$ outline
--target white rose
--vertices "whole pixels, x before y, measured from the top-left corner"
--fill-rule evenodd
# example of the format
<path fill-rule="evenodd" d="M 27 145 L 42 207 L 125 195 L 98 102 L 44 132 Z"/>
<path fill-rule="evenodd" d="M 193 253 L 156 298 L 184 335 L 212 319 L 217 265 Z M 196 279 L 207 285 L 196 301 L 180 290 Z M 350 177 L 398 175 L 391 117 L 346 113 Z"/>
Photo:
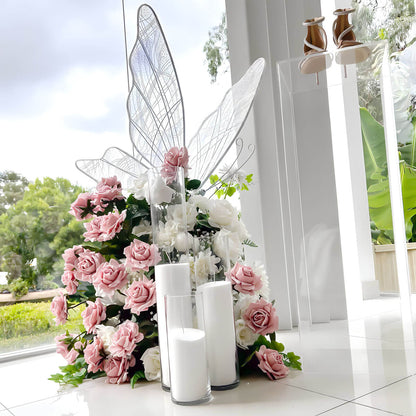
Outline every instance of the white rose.
<path fill-rule="evenodd" d="M 150 200 L 152 204 L 170 203 L 175 192 L 173 189 L 166 185 L 162 178 L 159 175 L 152 184 L 150 191 Z"/>
<path fill-rule="evenodd" d="M 226 200 L 212 200 L 209 209 L 209 220 L 210 225 L 214 226 L 225 227 L 231 229 L 234 225 L 238 220 L 238 214 L 236 209 Z"/>
<path fill-rule="evenodd" d="M 194 205 L 198 208 L 206 212 L 207 211 L 209 210 L 211 204 L 211 200 L 201 195 L 194 195 L 187 201 Z"/>
<path fill-rule="evenodd" d="M 239 293 L 237 297 L 237 300 L 234 305 L 234 315 L 236 319 L 240 319 L 243 315 L 248 306 L 252 303 L 254 303 L 259 300 L 259 297 L 255 295 L 251 295 Z"/>
<path fill-rule="evenodd" d="M 185 252 L 191 248 L 194 240 L 192 235 L 188 233 L 181 232 L 179 233 L 178 233 L 175 239 L 174 246 L 177 250 L 181 252 Z"/>
<path fill-rule="evenodd" d="M 242 247 L 241 242 L 237 233 L 230 232 L 230 231 L 222 229 L 214 235 L 213 244 L 213 251 L 220 257 L 225 261 L 230 260 L 233 262 L 236 262 L 242 253 Z"/>
<path fill-rule="evenodd" d="M 235 322 L 236 338 L 237 343 L 241 348 L 246 349 L 254 343 L 257 339 L 259 335 L 255 333 L 249 328 L 245 325 L 245 323 L 243 319 L 239 319 Z"/>
<path fill-rule="evenodd" d="M 160 380 L 161 373 L 160 368 L 160 350 L 158 346 L 154 347 L 148 348 L 141 357 L 141 361 L 143 362 L 144 368 L 145 376 L 148 381 Z"/>
<path fill-rule="evenodd" d="M 230 231 L 237 233 L 240 240 L 242 242 L 250 238 L 250 236 L 246 227 L 242 221 L 238 220 L 230 225 L 231 226 L 227 227 Z"/>
<path fill-rule="evenodd" d="M 167 218 L 176 222 L 180 224 L 184 224 L 184 220 L 183 216 L 185 212 L 186 218 L 186 222 L 188 231 L 192 230 L 196 222 L 197 211 L 196 206 L 188 201 L 184 207 L 180 204 L 170 205 L 167 209 Z"/>
<path fill-rule="evenodd" d="M 113 304 L 119 305 L 121 306 L 125 304 L 125 296 L 118 291 L 118 290 L 114 291 L 113 295 L 109 295 L 105 292 L 99 287 L 95 287 L 96 292 L 96 296 L 101 298 L 102 303 L 107 306 Z"/>
<path fill-rule="evenodd" d="M 111 344 L 113 336 L 116 331 L 116 328 L 112 326 L 100 325 L 96 325 L 97 335 L 102 341 L 104 347 L 104 351 L 106 354 L 110 354 L 109 348 Z"/>
<path fill-rule="evenodd" d="M 257 275 L 261 277 L 262 285 L 262 286 L 258 293 L 261 296 L 267 301 L 268 301 L 270 294 L 269 283 L 269 279 L 266 273 L 266 271 L 264 265 L 258 261 L 255 261 L 252 267 L 253 272 Z"/>
<path fill-rule="evenodd" d="M 148 179 L 147 174 L 139 174 L 138 178 L 134 179 L 132 188 L 129 189 L 129 192 L 134 194 L 134 197 L 139 200 L 144 199 L 149 200 L 149 194 Z"/>
<path fill-rule="evenodd" d="M 137 226 L 133 227 L 132 232 L 135 236 L 140 237 L 147 234 L 152 235 L 152 229 L 151 225 L 149 221 L 144 220 Z"/>

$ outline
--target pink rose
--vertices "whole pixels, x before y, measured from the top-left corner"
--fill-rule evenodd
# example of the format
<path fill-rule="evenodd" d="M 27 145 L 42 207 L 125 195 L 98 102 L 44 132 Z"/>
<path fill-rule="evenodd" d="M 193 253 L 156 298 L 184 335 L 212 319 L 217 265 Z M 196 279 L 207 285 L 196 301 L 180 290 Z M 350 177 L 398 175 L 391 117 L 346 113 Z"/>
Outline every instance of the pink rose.
<path fill-rule="evenodd" d="M 240 263 L 236 263 L 234 267 L 230 271 L 226 273 L 227 278 L 231 281 L 232 285 L 234 285 L 234 289 L 244 294 L 254 295 L 255 291 L 260 290 L 262 286 L 261 277 L 254 273 L 251 267 L 242 265 Z"/>
<path fill-rule="evenodd" d="M 94 198 L 93 194 L 87 193 L 80 193 L 75 201 L 71 204 L 71 208 L 69 212 L 71 214 L 79 221 L 90 218 L 92 217 L 91 213 L 88 214 L 83 217 L 82 215 L 85 210 Z"/>
<path fill-rule="evenodd" d="M 113 295 L 115 290 L 123 288 L 127 284 L 128 280 L 128 275 L 124 265 L 118 262 L 114 259 L 112 259 L 108 262 L 102 263 L 97 270 L 96 274 L 94 276 L 93 281 L 93 285 L 103 290 L 107 295 Z"/>
<path fill-rule="evenodd" d="M 104 346 L 103 342 L 99 337 L 95 337 L 94 341 L 90 344 L 88 344 L 84 351 L 84 356 L 85 360 L 88 365 L 88 372 L 95 373 L 103 369 L 104 363 Z"/>
<path fill-rule="evenodd" d="M 130 245 L 124 249 L 124 254 L 126 257 L 126 266 L 130 267 L 132 271 L 149 271 L 149 267 L 156 265 L 161 259 L 157 248 L 155 244 L 150 245 L 137 239 L 135 239 Z"/>
<path fill-rule="evenodd" d="M 76 279 L 75 272 L 69 270 L 65 270 L 61 278 L 62 283 L 66 286 L 66 292 L 70 295 L 75 294 L 77 290 L 78 284 L 78 280 Z"/>
<path fill-rule="evenodd" d="M 83 247 L 79 246 L 73 246 L 72 248 L 66 249 L 62 255 L 63 260 L 64 259 L 65 263 L 64 270 L 68 270 L 71 271 L 75 269 L 76 267 L 75 265 L 78 257 L 80 253 L 84 251 Z"/>
<path fill-rule="evenodd" d="M 258 367 L 265 373 L 266 373 L 270 380 L 275 380 L 286 377 L 289 371 L 289 369 L 284 365 L 283 361 L 283 357 L 276 351 L 271 349 L 267 349 L 265 345 L 262 345 L 259 350 L 259 351 L 255 353 L 259 361 Z"/>
<path fill-rule="evenodd" d="M 271 303 L 267 302 L 263 299 L 261 299 L 256 302 L 250 304 L 247 308 L 243 315 L 243 318 L 247 326 L 251 329 L 256 333 L 261 335 L 265 335 L 274 332 L 278 330 L 278 318 L 275 313 L 275 309 Z"/>
<path fill-rule="evenodd" d="M 106 306 L 104 306 L 99 298 L 95 302 L 87 301 L 87 306 L 85 310 L 81 314 L 83 320 L 83 324 L 85 328 L 88 333 L 96 333 L 96 325 L 100 324 L 106 317 Z"/>
<path fill-rule="evenodd" d="M 63 340 L 68 337 L 67 336 L 66 334 L 62 334 L 55 337 L 56 347 L 56 352 L 62 355 L 64 359 L 69 363 L 67 364 L 72 364 L 76 359 L 79 355 L 79 350 L 81 350 L 83 346 L 83 344 L 79 341 L 76 342 L 71 350 L 68 350 L 68 344 L 66 344 Z"/>
<path fill-rule="evenodd" d="M 140 333 L 138 325 L 131 321 L 127 320 L 118 326 L 117 330 L 112 337 L 111 344 L 109 348 L 110 353 L 115 357 L 123 357 L 130 356 L 133 351 L 138 343 L 144 338 L 144 334 Z"/>
<path fill-rule="evenodd" d="M 123 223 L 125 219 L 126 215 L 126 211 L 123 211 L 120 215 L 117 211 L 114 213 L 110 213 L 106 215 L 96 217 L 92 220 L 84 225 L 87 231 L 83 234 L 86 241 L 107 241 L 113 239 L 117 233 L 121 231 Z"/>
<path fill-rule="evenodd" d="M 109 356 L 104 362 L 104 370 L 107 375 L 107 382 L 113 384 L 120 384 L 129 381 L 128 371 L 130 367 L 133 367 L 136 363 L 134 356 L 129 358 L 123 357 L 115 357 Z"/>
<path fill-rule="evenodd" d="M 101 207 L 101 209 L 105 209 L 108 205 L 110 201 L 123 199 L 121 183 L 118 181 L 116 176 L 108 178 L 103 178 L 98 184 L 96 188 L 96 193 L 94 201 L 95 205 Z"/>
<path fill-rule="evenodd" d="M 62 324 L 66 322 L 68 314 L 66 298 L 67 297 L 62 294 L 61 295 L 55 296 L 51 303 L 50 309 L 55 316 L 56 325 Z"/>
<path fill-rule="evenodd" d="M 173 147 L 165 154 L 164 158 L 164 162 L 162 166 L 161 172 L 161 176 L 166 179 L 166 183 L 169 184 L 175 181 L 177 174 L 177 167 L 183 167 L 185 176 L 187 176 L 188 172 L 188 168 L 189 158 L 186 146 L 179 149 L 178 147 Z"/>
<path fill-rule="evenodd" d="M 101 264 L 105 262 L 104 257 L 99 253 L 94 252 L 86 249 L 79 255 L 75 263 L 76 269 L 76 276 L 79 280 L 88 282 L 92 283 L 93 278 L 98 268 Z"/>
<path fill-rule="evenodd" d="M 144 276 L 143 280 L 135 281 L 131 284 L 127 291 L 127 296 L 125 304 L 123 309 L 131 309 L 131 312 L 139 315 L 143 311 L 147 311 L 149 307 L 150 307 L 156 303 L 156 288 L 155 284 L 153 280 L 149 280 Z"/>

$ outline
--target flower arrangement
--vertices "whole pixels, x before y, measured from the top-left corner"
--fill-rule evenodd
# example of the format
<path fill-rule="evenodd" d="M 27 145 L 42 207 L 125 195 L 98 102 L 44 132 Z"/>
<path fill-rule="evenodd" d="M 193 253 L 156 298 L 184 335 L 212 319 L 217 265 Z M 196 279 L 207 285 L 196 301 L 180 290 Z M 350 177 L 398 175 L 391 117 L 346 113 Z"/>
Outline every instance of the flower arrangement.
<path fill-rule="evenodd" d="M 56 338 L 57 350 L 69 363 L 61 368 L 61 373 L 52 375 L 50 379 L 59 383 L 77 385 L 86 379 L 106 376 L 109 383 L 131 382 L 132 386 L 140 379 L 155 380 L 160 378 L 160 355 L 159 351 L 154 266 L 161 260 L 157 247 L 153 243 L 147 181 L 139 176 L 128 198 L 123 196 L 121 183 L 114 177 L 101 179 L 94 193 L 81 193 L 71 207 L 71 213 L 80 221 L 85 221 L 84 244 L 67 249 L 63 255 L 65 264 L 62 280 L 66 291 L 54 298 L 50 307 L 59 325 L 67 320 L 69 309 L 85 305 L 82 315 L 85 330 L 78 334 L 62 334 Z M 269 301 L 268 278 L 263 266 L 257 263 L 251 265 L 244 261 L 243 248 L 245 244 L 254 246 L 236 210 L 227 199 L 208 199 L 200 189 L 200 180 L 185 178 L 187 239 L 178 241 L 177 234 L 178 212 L 171 211 L 164 230 L 166 240 L 173 244 L 188 245 L 189 255 L 181 260 L 189 262 L 194 287 L 207 281 L 212 273 L 230 281 L 233 289 L 236 338 L 241 369 L 260 369 L 272 380 L 286 377 L 289 367 L 301 369 L 299 357 L 291 352 L 285 354 L 283 345 L 276 341 L 275 331 L 279 328 L 274 302 Z M 168 185 L 173 170 L 180 165 L 188 173 L 188 156 L 186 148 L 172 148 L 166 153 L 161 173 Z"/>

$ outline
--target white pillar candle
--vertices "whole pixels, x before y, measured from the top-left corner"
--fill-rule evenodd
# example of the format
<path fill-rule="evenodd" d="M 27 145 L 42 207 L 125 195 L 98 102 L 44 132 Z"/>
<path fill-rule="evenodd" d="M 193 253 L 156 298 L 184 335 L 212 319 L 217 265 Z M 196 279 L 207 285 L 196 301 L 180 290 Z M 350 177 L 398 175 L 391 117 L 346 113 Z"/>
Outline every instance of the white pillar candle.
<path fill-rule="evenodd" d="M 169 347 L 171 393 L 172 398 L 175 402 L 184 403 L 195 402 L 206 399 L 210 395 L 208 370 L 206 357 L 205 334 L 203 330 L 191 328 L 177 328 L 168 330 Z"/>
<path fill-rule="evenodd" d="M 236 366 L 236 349 L 233 304 L 231 285 L 230 281 L 218 281 L 204 284 L 197 288 L 197 293 L 202 295 L 204 329 L 206 334 L 207 353 L 210 379 L 212 387 L 220 387 L 235 384 L 238 380 Z"/>
<path fill-rule="evenodd" d="M 189 263 L 180 263 L 178 264 L 164 264 L 155 266 L 155 278 L 156 286 L 157 308 L 158 332 L 161 360 L 162 386 L 166 388 L 170 388 L 169 373 L 169 365 L 166 328 L 165 301 L 165 295 L 191 295 L 191 289 Z"/>

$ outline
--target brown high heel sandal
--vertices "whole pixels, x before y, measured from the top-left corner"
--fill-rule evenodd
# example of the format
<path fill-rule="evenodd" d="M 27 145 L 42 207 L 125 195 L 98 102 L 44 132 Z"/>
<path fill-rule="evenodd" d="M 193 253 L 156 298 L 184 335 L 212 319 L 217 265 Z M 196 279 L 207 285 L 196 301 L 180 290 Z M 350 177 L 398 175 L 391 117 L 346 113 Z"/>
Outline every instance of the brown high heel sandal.
<path fill-rule="evenodd" d="M 337 63 L 344 65 L 346 76 L 346 65 L 351 64 L 356 64 L 365 61 L 371 53 L 369 48 L 356 40 L 356 37 L 354 33 L 354 26 L 349 23 L 348 16 L 356 10 L 352 8 L 346 8 L 344 9 L 338 9 L 333 12 L 337 17 L 332 26 L 333 34 L 333 39 L 335 44 L 339 50 L 335 58 Z M 347 48 L 355 47 L 351 49 Z"/>

